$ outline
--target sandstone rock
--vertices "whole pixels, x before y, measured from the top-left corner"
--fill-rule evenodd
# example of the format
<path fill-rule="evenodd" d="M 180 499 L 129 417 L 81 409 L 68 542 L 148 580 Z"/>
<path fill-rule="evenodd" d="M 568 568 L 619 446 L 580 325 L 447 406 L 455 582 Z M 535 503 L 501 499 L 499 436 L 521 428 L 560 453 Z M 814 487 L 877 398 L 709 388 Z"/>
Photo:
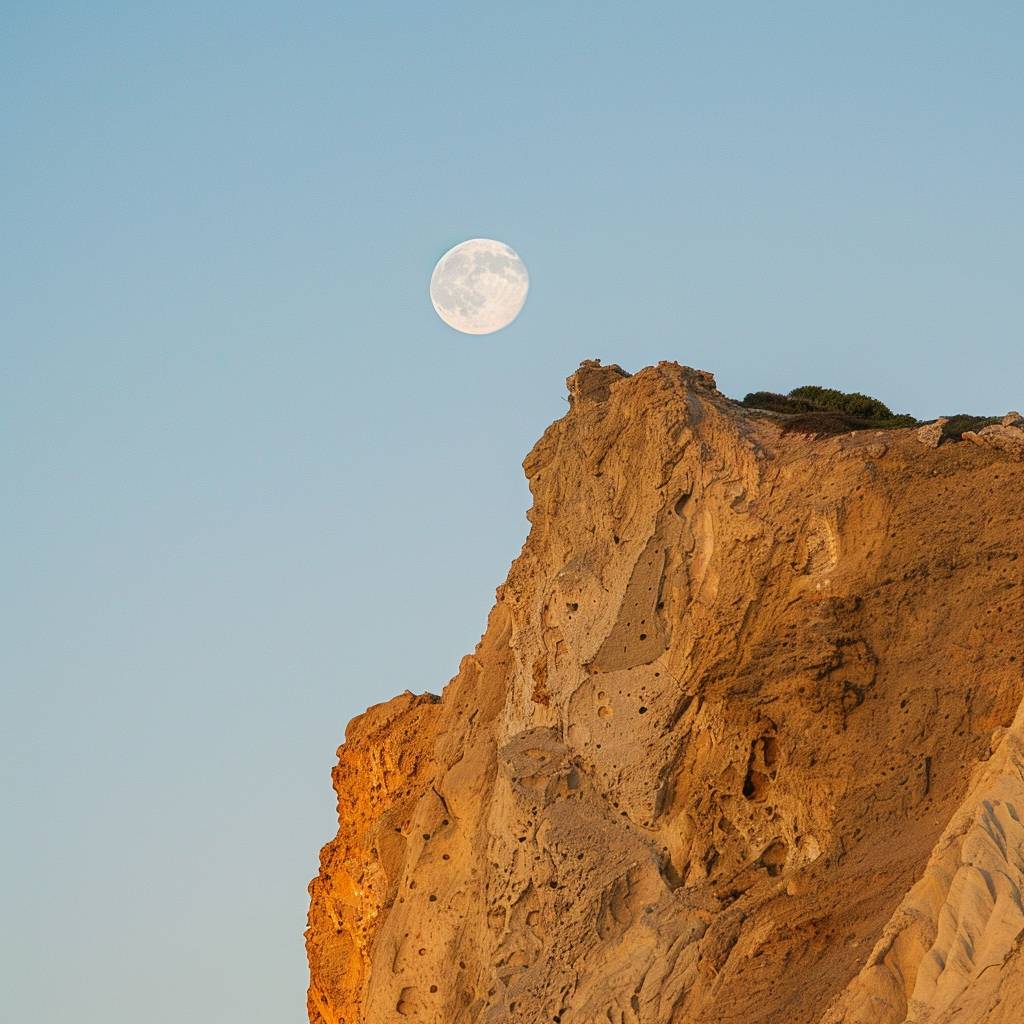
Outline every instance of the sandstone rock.
<path fill-rule="evenodd" d="M 927 424 L 917 429 L 916 434 L 917 439 L 924 445 L 930 448 L 934 448 L 938 447 L 942 439 L 942 432 L 944 425 L 948 422 L 948 418 L 940 418 L 935 421 Z"/>
<path fill-rule="evenodd" d="M 484 637 L 439 698 L 405 694 L 351 722 L 334 776 L 341 824 L 309 892 L 310 1020 L 315 1024 L 720 1024 L 882 1024 L 1012 1024 L 1024 1003 L 1021 902 L 1023 877 L 1024 534 L 1021 506 L 1024 464 L 969 445 L 947 445 L 924 461 L 913 429 L 886 432 L 880 452 L 869 454 L 857 434 L 813 440 L 724 399 L 708 374 L 664 363 L 632 375 L 594 362 L 570 377 L 571 408 L 543 436 L 524 462 L 533 497 L 530 535 L 497 595 Z"/>
<path fill-rule="evenodd" d="M 1024 459 L 1024 428 L 1004 424 L 987 426 L 976 432 L 970 431 L 964 432 L 963 438 L 981 447 L 990 447 L 1020 459 Z"/>
<path fill-rule="evenodd" d="M 566 380 L 570 405 L 579 400 L 603 401 L 608 398 L 611 386 L 618 381 L 629 376 L 617 363 L 602 367 L 600 359 L 583 360 L 578 370 Z"/>
<path fill-rule="evenodd" d="M 1007 426 L 1024 427 L 1024 417 L 1020 412 L 1014 411 L 1010 411 L 1002 418 L 1001 423 L 1002 425 Z"/>
<path fill-rule="evenodd" d="M 924 872 L 888 922 L 864 966 L 824 1018 L 821 1024 L 938 1024 L 942 1022 L 1018 1022 L 1024 1012 L 1024 906 L 1021 899 L 1024 883 L 1024 716 L 1023 702 L 1010 729 L 995 730 L 1002 734 L 995 755 L 952 818 L 933 851 Z"/>

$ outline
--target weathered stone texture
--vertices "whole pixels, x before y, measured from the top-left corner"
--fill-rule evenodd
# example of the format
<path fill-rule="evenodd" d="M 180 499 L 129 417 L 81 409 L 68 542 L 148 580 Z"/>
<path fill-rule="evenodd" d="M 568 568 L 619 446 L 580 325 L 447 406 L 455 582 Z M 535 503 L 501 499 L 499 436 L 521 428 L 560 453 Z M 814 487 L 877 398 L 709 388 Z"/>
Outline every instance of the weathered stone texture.
<path fill-rule="evenodd" d="M 439 698 L 405 694 L 352 722 L 334 776 L 341 826 L 311 887 L 309 1012 L 313 1024 L 777 1024 L 1007 1024 L 1024 1019 L 1021 889 L 1024 885 L 1024 675 L 1024 462 L 987 440 L 922 449 L 913 429 L 816 439 L 792 433 L 722 397 L 709 374 L 665 362 L 634 375 L 590 362 L 570 378 L 571 409 L 548 429 L 524 462 L 533 497 L 530 534 L 499 593 L 485 635 Z"/>

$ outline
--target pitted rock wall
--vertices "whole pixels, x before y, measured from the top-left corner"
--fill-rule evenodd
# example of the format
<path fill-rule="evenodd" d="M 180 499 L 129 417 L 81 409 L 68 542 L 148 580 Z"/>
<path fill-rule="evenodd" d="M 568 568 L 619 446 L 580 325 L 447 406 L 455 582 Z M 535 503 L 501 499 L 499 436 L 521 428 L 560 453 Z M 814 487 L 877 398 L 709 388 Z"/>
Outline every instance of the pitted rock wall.
<path fill-rule="evenodd" d="M 485 635 L 439 698 L 404 695 L 351 723 L 335 774 L 341 825 L 311 886 L 309 1011 L 312 1024 L 498 1024 L 712 1024 L 1007 1021 L 1005 1000 L 1024 991 L 1017 919 L 1021 798 L 1015 718 L 1024 692 L 1024 464 L 999 447 L 965 442 L 924 449 L 912 429 L 815 439 L 791 433 L 719 395 L 710 374 L 666 362 L 631 375 L 589 360 L 569 380 L 570 410 L 546 431 L 524 463 L 533 498 L 528 539 L 498 593 Z"/>

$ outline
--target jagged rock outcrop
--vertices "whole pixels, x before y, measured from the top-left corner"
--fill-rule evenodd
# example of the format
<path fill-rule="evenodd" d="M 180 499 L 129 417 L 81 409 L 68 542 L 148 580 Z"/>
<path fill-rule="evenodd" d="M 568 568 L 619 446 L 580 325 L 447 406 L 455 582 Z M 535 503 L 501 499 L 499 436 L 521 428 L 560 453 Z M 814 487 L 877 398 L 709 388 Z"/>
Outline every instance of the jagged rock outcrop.
<path fill-rule="evenodd" d="M 1024 459 L 1024 428 L 1020 424 L 1019 414 L 1010 413 L 1004 419 L 1002 423 L 990 425 L 976 432 L 972 431 L 965 431 L 963 435 L 964 439 L 981 446 L 990 446 L 1020 459 Z"/>
<path fill-rule="evenodd" d="M 924 424 L 916 430 L 916 435 L 919 441 L 927 447 L 932 448 L 937 448 L 943 440 L 943 428 L 948 422 L 948 418 L 943 417 L 934 421 Z"/>
<path fill-rule="evenodd" d="M 404 694 L 351 722 L 334 776 L 341 825 L 311 886 L 309 1011 L 312 1024 L 499 1024 L 778 1024 L 1007 1024 L 1024 1019 L 1024 827 L 1024 505 L 1024 462 L 988 442 L 921 447 L 913 429 L 858 432 L 819 440 L 782 429 L 771 417 L 744 410 L 717 392 L 712 375 L 666 362 L 633 375 L 590 361 L 569 379 L 569 413 L 548 429 L 524 463 L 533 496 L 530 535 L 497 595 L 485 635 L 440 697 Z"/>

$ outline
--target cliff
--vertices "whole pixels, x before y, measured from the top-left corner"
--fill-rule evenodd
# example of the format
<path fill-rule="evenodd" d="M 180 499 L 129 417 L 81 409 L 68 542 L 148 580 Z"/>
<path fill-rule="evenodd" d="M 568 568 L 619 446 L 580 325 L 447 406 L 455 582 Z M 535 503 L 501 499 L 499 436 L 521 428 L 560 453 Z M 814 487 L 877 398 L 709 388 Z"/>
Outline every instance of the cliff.
<path fill-rule="evenodd" d="M 403 694 L 350 723 L 334 774 L 341 825 L 312 884 L 307 945 L 310 965 L 309 1016 L 313 1024 L 560 1022 L 564 1024 L 1008 1024 L 1024 1020 L 1024 558 L 1024 464 L 1014 419 L 946 444 L 918 429 L 866 430 L 815 439 L 721 396 L 710 374 L 664 363 L 632 375 L 590 361 L 569 379 L 570 410 L 548 429 L 524 462 L 533 498 L 530 535 L 497 595 L 484 637 L 440 696 Z"/>

